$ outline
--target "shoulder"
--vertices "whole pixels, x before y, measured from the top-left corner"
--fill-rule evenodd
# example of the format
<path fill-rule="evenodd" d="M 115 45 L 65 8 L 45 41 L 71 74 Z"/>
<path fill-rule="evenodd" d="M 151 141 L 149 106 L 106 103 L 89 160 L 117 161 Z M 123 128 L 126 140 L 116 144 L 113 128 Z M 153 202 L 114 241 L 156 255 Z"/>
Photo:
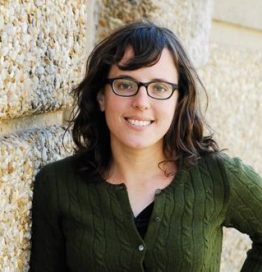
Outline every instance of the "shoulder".
<path fill-rule="evenodd" d="M 214 153 L 209 155 L 202 158 L 203 163 L 209 166 L 209 171 L 220 172 L 224 180 L 228 183 L 233 186 L 240 183 L 248 185 L 248 184 L 261 183 L 261 178 L 257 172 L 249 165 L 245 163 L 238 157 L 232 157 L 222 152 Z"/>
<path fill-rule="evenodd" d="M 201 169 L 203 168 L 207 170 L 209 172 L 225 172 L 225 165 L 232 160 L 227 154 L 220 152 L 212 152 L 201 157 L 199 161 L 198 162 L 197 167 Z"/>
<path fill-rule="evenodd" d="M 57 161 L 49 163 L 42 167 L 36 176 L 34 184 L 34 191 L 38 190 L 41 191 L 52 191 L 63 190 L 66 188 L 73 187 L 70 185 L 80 181 L 80 180 L 74 168 L 74 164 L 77 159 L 77 155 L 72 155 Z"/>
<path fill-rule="evenodd" d="M 85 186 L 85 182 L 82 178 L 78 176 L 74 168 L 74 164 L 77 159 L 78 155 L 73 155 L 63 159 L 53 162 L 47 164 L 40 169 L 36 176 L 35 181 L 33 184 L 34 202 L 37 203 L 44 203 L 51 209 L 57 209 L 61 210 L 61 207 L 64 207 L 69 200 L 71 194 L 76 194 L 77 190 L 81 190 Z"/>
<path fill-rule="evenodd" d="M 69 171 L 74 168 L 73 167 L 74 162 L 76 159 L 76 155 L 72 155 L 64 158 L 57 161 L 52 162 L 45 165 L 40 169 L 39 174 L 45 173 L 46 174 L 51 173 L 54 171 Z"/>
<path fill-rule="evenodd" d="M 221 171 L 222 170 L 227 171 L 225 170 L 234 171 L 244 170 L 248 169 L 253 170 L 251 166 L 249 166 L 243 162 L 240 158 L 236 157 L 231 157 L 225 153 L 223 152 L 215 152 L 213 153 L 212 153 L 202 157 L 200 161 L 200 165 L 202 163 L 211 165 L 214 167 L 222 167 Z"/>
<path fill-rule="evenodd" d="M 78 186 L 82 186 L 88 183 L 96 183 L 101 181 L 101 177 L 92 173 L 92 172 L 87 170 L 83 173 L 79 169 L 79 161 L 84 165 L 88 157 L 88 154 L 82 154 L 78 154 L 72 155 L 57 161 L 49 163 L 42 167 L 36 176 L 36 182 L 43 181 L 46 185 L 44 186 L 60 187 L 64 188 L 65 187 L 70 188 Z"/>
<path fill-rule="evenodd" d="M 244 162 L 241 158 L 237 157 L 231 157 L 224 153 L 219 153 L 216 157 L 216 159 L 224 168 L 226 172 L 229 172 L 233 174 L 242 175 L 251 175 L 255 174 L 258 175 L 255 171 L 252 166 Z"/>
<path fill-rule="evenodd" d="M 65 178 L 76 177 L 77 175 L 75 166 L 78 160 L 79 156 L 78 154 L 75 154 L 53 162 L 47 164 L 42 167 L 37 174 L 36 178 L 44 176 L 56 178 L 63 177 Z"/>
<path fill-rule="evenodd" d="M 215 152 L 201 157 L 197 165 L 198 169 L 211 173 L 214 178 L 217 179 L 219 175 L 222 178 L 227 181 L 233 179 L 231 178 L 256 179 L 260 177 L 251 166 L 243 162 L 240 158 L 236 157 L 231 157 L 223 152 Z"/>

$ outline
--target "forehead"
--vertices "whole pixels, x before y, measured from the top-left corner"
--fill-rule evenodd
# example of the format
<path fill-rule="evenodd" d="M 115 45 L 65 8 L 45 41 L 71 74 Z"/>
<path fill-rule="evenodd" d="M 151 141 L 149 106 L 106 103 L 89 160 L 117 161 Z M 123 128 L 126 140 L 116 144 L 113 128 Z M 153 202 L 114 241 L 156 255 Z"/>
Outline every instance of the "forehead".
<path fill-rule="evenodd" d="M 159 60 L 151 66 L 147 66 L 139 68 L 135 70 L 123 70 L 116 65 L 112 65 L 109 72 L 109 78 L 121 76 L 128 76 L 132 77 L 137 80 L 144 81 L 149 81 L 155 79 L 161 79 L 175 83 L 179 82 L 178 81 L 178 75 L 177 70 L 173 56 L 170 51 L 166 48 L 164 48 L 161 53 Z M 134 52 L 132 48 L 128 47 L 119 63 L 123 65 L 127 63 L 131 59 L 134 57 Z"/>

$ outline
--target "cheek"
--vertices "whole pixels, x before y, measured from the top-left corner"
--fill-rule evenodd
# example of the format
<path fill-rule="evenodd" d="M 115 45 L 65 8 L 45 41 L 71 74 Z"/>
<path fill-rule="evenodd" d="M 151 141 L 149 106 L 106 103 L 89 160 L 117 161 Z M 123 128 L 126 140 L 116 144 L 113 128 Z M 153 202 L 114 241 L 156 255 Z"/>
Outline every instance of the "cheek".
<path fill-rule="evenodd" d="M 105 96 L 104 105 L 104 109 L 106 121 L 109 128 L 116 126 L 119 122 L 124 111 L 125 107 L 124 102 L 117 98 L 119 97 L 113 97 L 109 95 L 110 96 Z"/>
<path fill-rule="evenodd" d="M 117 110 L 121 105 L 121 97 L 117 96 L 113 93 L 109 87 L 107 87 L 106 89 L 105 87 L 104 98 L 104 105 L 105 111 L 112 111 L 113 109 Z"/>
<path fill-rule="evenodd" d="M 175 97 L 171 100 L 167 102 L 170 102 L 162 106 L 163 114 L 167 115 L 166 116 L 166 119 L 170 121 L 170 120 L 172 121 L 174 117 L 176 109 L 177 103 L 177 97 Z"/>
<path fill-rule="evenodd" d="M 116 97 L 108 96 L 110 97 L 105 97 L 104 106 L 105 112 L 106 112 L 111 115 L 115 115 L 120 113 L 125 109 L 125 105 L 124 101 L 123 101 L 117 97 Z"/>

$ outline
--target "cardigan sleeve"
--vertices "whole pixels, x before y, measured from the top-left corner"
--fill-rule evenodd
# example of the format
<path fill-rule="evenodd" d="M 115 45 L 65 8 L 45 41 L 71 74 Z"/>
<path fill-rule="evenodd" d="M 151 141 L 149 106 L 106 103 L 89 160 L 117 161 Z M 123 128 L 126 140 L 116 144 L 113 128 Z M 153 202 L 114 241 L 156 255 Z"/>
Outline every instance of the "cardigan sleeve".
<path fill-rule="evenodd" d="M 32 244 L 31 248 L 30 269 L 31 272 L 53 272 L 62 271 L 64 272 L 68 271 L 66 267 L 65 248 L 65 241 L 61 229 L 61 225 L 58 196 L 57 183 L 54 177 L 54 173 L 49 168 L 51 167 L 44 167 L 38 174 L 34 183 L 32 211 L 32 238 L 31 240 Z"/>
<path fill-rule="evenodd" d="M 239 230 L 240 232 L 248 234 L 252 241 L 252 248 L 247 252 L 247 257 L 241 270 L 241 272 L 262 272 L 262 179 L 252 168 L 242 163 L 240 159 L 232 159 L 226 160 L 225 167 L 226 173 L 229 183 L 230 192 L 229 197 L 229 203 L 226 216 L 225 226 L 229 227 L 233 227 Z"/>

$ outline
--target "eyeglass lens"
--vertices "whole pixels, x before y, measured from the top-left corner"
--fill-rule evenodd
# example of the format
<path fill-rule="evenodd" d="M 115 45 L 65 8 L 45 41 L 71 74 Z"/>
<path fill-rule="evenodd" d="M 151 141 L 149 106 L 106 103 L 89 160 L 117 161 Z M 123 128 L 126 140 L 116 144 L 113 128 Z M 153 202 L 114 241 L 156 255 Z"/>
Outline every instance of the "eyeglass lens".
<path fill-rule="evenodd" d="M 130 79 L 126 79 L 122 78 L 124 79 L 115 79 L 113 82 L 113 89 L 116 93 L 116 94 L 124 96 L 132 96 L 136 94 L 137 93 L 140 86 L 141 85 L 145 86 L 147 90 L 149 96 L 160 99 L 164 99 L 170 97 L 170 96 L 173 92 L 173 86 L 170 84 L 165 82 L 157 81 L 145 84 L 136 82 L 136 81 Z"/>

